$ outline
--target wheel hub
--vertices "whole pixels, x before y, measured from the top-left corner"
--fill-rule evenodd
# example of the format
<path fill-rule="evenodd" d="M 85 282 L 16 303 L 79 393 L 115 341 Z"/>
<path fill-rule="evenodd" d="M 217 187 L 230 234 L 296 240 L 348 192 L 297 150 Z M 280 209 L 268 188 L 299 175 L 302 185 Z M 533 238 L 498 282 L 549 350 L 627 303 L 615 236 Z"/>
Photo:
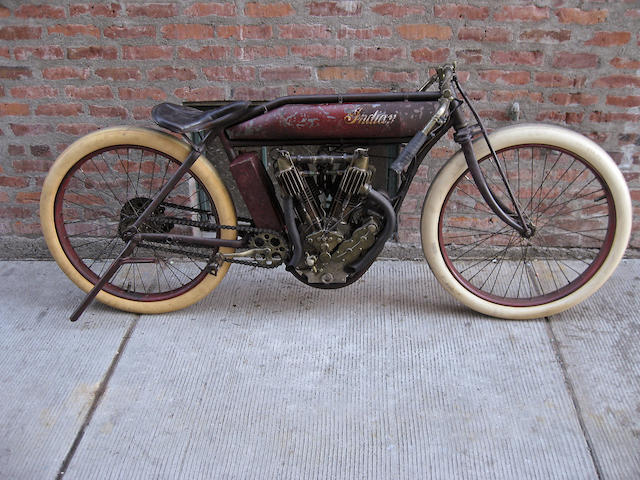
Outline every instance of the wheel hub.
<path fill-rule="evenodd" d="M 120 212 L 120 221 L 118 227 L 118 235 L 125 240 L 127 236 L 130 236 L 130 228 L 151 202 L 151 199 L 143 197 L 136 197 L 125 202 Z M 174 224 L 154 220 L 154 217 L 163 215 L 165 210 L 164 206 L 158 206 L 146 220 L 137 228 L 137 232 L 142 233 L 167 233 L 173 228 Z"/>

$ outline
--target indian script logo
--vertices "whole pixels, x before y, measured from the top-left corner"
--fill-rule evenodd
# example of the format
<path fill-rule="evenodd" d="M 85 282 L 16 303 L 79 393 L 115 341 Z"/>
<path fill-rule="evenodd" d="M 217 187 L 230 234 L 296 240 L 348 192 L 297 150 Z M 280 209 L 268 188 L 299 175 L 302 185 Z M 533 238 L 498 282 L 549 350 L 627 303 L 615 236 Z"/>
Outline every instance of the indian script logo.
<path fill-rule="evenodd" d="M 350 124 L 373 125 L 381 125 L 388 126 L 396 120 L 398 114 L 390 114 L 383 111 L 377 110 L 373 113 L 369 114 L 362 114 L 363 108 L 359 108 L 351 112 L 345 113 L 344 119 L 345 123 Z"/>

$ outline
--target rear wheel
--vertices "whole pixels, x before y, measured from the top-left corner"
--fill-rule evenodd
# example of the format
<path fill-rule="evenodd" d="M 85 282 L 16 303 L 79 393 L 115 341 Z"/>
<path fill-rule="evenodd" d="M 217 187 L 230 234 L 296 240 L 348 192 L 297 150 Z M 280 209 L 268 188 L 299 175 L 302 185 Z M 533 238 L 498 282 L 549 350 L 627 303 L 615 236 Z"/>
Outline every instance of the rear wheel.
<path fill-rule="evenodd" d="M 527 238 L 502 222 L 487 206 L 474 183 L 463 155 L 456 155 L 439 173 L 429 190 L 422 215 L 422 238 L 425 255 L 438 279 L 454 296 L 472 308 L 489 315 L 506 318 L 534 318 L 558 313 L 585 299 L 599 288 L 620 261 L 628 240 L 631 222 L 631 206 L 626 183 L 614 163 L 606 153 L 586 138 L 558 127 L 525 125 L 502 130 L 492 136 L 491 141 L 519 205 L 533 227 L 533 234 Z M 507 193 L 507 189 L 484 141 L 473 146 L 487 182 L 500 200 L 515 211 Z"/>
<path fill-rule="evenodd" d="M 91 289 L 126 245 L 124 233 L 151 201 L 154 195 L 178 168 L 189 153 L 189 147 L 170 136 L 152 130 L 129 128 L 115 128 L 95 132 L 75 142 L 56 161 L 45 182 L 41 199 L 41 222 L 46 241 L 55 259 L 70 278 L 85 291 Z M 142 313 L 159 313 L 182 308 L 200 299 L 218 285 L 228 268 L 227 262 L 215 271 L 211 265 L 215 249 L 188 247 L 165 241 L 139 244 L 96 298 L 100 301 L 120 309 Z M 218 230 L 204 232 L 200 229 L 205 223 L 235 225 L 235 214 L 228 193 L 212 167 L 202 157 L 193 166 L 140 228 L 141 232 L 223 237 L 233 239 L 234 230 Z"/>

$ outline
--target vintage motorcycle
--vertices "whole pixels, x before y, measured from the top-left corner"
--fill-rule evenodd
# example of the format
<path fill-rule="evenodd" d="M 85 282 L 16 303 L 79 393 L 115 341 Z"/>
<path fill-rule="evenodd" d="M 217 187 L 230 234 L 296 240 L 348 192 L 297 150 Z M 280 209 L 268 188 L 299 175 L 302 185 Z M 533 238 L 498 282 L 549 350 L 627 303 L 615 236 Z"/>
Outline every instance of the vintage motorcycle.
<path fill-rule="evenodd" d="M 423 207 L 420 225 L 423 252 L 438 281 L 457 299 L 478 312 L 509 319 L 537 318 L 560 312 L 587 298 L 605 282 L 622 258 L 631 230 L 631 201 L 624 178 L 606 152 L 586 137 L 556 126 L 527 124 L 500 129 L 488 135 L 458 80 L 454 65 L 443 65 L 417 92 L 368 94 L 288 96 L 256 105 L 241 100 L 208 111 L 164 102 L 151 112 L 156 124 L 175 134 L 135 127 L 113 127 L 90 133 L 70 145 L 54 163 L 44 183 L 40 207 L 41 223 L 47 245 L 61 269 L 88 295 L 70 318 L 75 321 L 94 298 L 116 308 L 141 314 L 173 311 L 195 303 L 217 287 L 233 262 L 273 269 L 283 263 L 291 274 L 309 286 L 330 289 L 350 285 L 365 273 L 396 229 L 396 218 L 418 168 L 429 151 L 450 129 L 461 150 L 445 163 L 430 186 Z M 251 218 L 238 218 L 228 190 L 213 165 L 204 156 L 206 144 L 217 137 L 229 160 L 230 169 Z M 377 147 L 407 143 L 390 167 L 397 181 L 392 192 L 373 189 L 373 153 Z"/>

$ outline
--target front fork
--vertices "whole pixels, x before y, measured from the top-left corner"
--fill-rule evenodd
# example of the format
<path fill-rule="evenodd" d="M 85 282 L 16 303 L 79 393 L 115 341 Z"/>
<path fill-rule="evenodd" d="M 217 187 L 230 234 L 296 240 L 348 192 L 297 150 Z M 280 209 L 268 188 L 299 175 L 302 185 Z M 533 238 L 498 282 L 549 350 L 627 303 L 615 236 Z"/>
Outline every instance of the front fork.
<path fill-rule="evenodd" d="M 455 131 L 454 140 L 459 144 L 464 155 L 472 177 L 481 195 L 489 207 L 500 219 L 520 233 L 525 238 L 529 238 L 534 234 L 535 228 L 522 210 L 512 190 L 505 173 L 490 143 L 489 147 L 497 168 L 505 185 L 507 193 L 514 207 L 514 211 L 504 204 L 493 192 L 487 183 L 484 175 L 481 170 L 473 149 L 472 138 L 472 128 L 466 124 L 460 109 L 452 104 L 452 123 Z M 489 143 L 488 137 L 485 140 Z"/>

